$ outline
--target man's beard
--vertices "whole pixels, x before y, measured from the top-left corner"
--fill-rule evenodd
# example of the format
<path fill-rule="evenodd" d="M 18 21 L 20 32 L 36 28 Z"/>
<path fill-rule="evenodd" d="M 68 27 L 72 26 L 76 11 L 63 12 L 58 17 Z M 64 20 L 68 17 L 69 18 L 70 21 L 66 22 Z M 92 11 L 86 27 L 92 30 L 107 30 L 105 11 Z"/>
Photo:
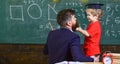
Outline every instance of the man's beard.
<path fill-rule="evenodd" d="M 80 26 L 79 25 L 78 21 L 75 22 L 77 23 L 73 25 L 72 28 L 73 31 L 76 31 L 76 28 Z"/>

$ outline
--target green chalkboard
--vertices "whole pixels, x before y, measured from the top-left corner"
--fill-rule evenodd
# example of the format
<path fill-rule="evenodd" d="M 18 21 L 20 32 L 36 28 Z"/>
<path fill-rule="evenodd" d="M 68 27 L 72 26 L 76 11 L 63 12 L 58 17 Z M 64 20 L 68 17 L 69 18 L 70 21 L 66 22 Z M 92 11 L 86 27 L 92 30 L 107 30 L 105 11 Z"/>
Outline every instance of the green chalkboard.
<path fill-rule="evenodd" d="M 66 8 L 70 8 L 75 10 L 76 12 L 76 16 L 80 24 L 84 29 L 86 28 L 88 23 L 86 18 L 84 10 L 87 3 L 101 3 L 105 5 L 102 7 L 103 11 L 103 15 L 101 19 L 101 24 L 102 32 L 101 39 L 100 43 L 103 44 L 120 44 L 120 12 L 119 14 L 120 8 L 120 0 L 0 0 L 0 43 L 3 44 L 40 44 L 45 44 L 48 33 L 51 30 L 50 25 L 51 24 L 52 24 L 54 29 L 58 29 L 59 27 L 56 22 L 56 14 L 61 10 Z M 81 41 L 83 44 L 83 39 L 84 39 L 83 35 L 79 34 L 81 37 Z"/>

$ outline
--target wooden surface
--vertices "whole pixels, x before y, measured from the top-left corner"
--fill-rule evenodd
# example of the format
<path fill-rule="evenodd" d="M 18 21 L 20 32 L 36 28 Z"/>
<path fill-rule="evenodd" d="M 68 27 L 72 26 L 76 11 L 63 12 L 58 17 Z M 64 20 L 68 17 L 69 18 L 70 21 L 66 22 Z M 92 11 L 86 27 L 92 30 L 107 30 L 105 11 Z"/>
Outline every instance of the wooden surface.
<path fill-rule="evenodd" d="M 102 64 L 102 62 L 83 62 L 86 64 Z"/>
<path fill-rule="evenodd" d="M 120 64 L 120 59 L 113 59 L 113 64 Z"/>
<path fill-rule="evenodd" d="M 22 44 L 0 44 L 0 64 L 48 64 L 48 56 L 45 56 L 42 51 L 43 51 L 43 45 L 36 45 Z M 115 46 L 117 45 L 101 45 L 101 53 L 105 53 L 103 52 L 110 50 L 111 52 L 115 52 L 120 53 L 120 45 Z M 88 64 L 95 64 L 93 63 L 85 63 Z M 113 63 L 116 64 L 120 64 L 120 63 Z M 82 48 L 82 45 L 81 46 Z"/>
<path fill-rule="evenodd" d="M 113 64 L 120 64 L 120 53 L 111 53 L 113 57 Z"/>
<path fill-rule="evenodd" d="M 120 53 L 110 53 L 112 54 L 114 59 L 120 59 Z"/>
<path fill-rule="evenodd" d="M 101 62 L 84 62 L 84 64 L 104 64 Z M 119 61 L 115 61 L 115 62 L 112 63 L 114 64 L 120 64 L 120 62 Z"/>

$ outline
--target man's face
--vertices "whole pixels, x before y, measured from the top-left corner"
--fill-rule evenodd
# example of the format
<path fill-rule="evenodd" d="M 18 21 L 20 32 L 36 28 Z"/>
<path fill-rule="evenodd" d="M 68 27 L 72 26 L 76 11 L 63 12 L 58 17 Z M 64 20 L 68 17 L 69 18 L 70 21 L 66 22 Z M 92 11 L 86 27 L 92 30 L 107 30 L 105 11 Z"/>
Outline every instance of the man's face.
<path fill-rule="evenodd" d="M 79 25 L 76 19 L 75 15 L 72 15 L 71 22 L 72 20 L 72 30 L 75 31 L 78 26 L 79 28 Z"/>
<path fill-rule="evenodd" d="M 72 30 L 75 31 L 76 31 L 76 28 L 79 27 L 79 24 L 76 20 L 76 23 L 72 26 Z"/>

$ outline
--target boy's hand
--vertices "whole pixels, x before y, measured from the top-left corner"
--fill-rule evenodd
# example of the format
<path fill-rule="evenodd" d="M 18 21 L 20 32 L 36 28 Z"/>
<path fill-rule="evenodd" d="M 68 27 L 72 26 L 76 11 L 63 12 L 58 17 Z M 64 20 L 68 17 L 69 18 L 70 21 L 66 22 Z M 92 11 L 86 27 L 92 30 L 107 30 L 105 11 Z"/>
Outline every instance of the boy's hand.
<path fill-rule="evenodd" d="M 81 27 L 77 27 L 76 30 L 77 32 L 78 30 L 78 32 L 82 30 L 82 28 Z"/>

